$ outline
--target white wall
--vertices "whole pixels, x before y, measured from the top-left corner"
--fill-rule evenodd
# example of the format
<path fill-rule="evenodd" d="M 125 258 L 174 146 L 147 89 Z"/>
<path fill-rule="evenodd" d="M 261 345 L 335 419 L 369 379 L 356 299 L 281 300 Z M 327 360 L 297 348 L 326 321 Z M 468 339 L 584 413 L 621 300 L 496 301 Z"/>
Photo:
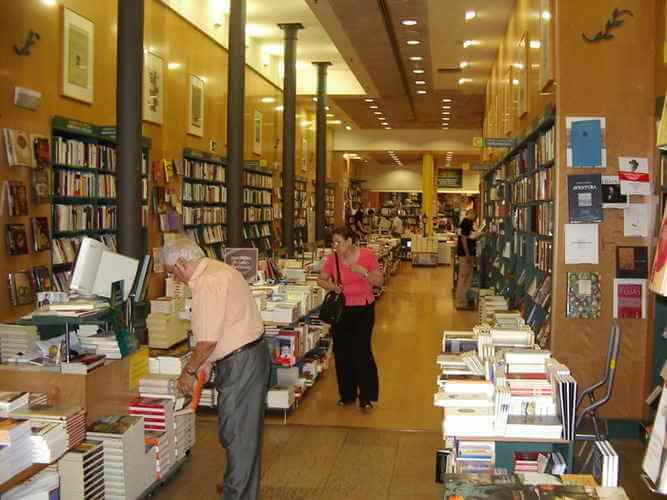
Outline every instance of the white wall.
<path fill-rule="evenodd" d="M 413 165 L 400 168 L 370 164 L 360 168 L 361 178 L 365 180 L 363 188 L 367 190 L 374 191 L 392 192 L 396 191 L 407 192 L 422 192 L 422 174 L 421 166 L 415 166 Z M 460 189 L 439 189 L 438 192 L 443 193 L 479 193 L 479 175 L 477 172 L 463 171 L 463 187 Z"/>

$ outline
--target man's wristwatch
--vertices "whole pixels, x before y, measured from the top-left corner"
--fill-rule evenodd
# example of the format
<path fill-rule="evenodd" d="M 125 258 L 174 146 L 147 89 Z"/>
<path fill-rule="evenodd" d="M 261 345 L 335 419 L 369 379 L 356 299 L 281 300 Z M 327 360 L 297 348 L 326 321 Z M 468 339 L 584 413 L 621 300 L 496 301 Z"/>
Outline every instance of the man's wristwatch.
<path fill-rule="evenodd" d="M 197 375 L 197 371 L 195 370 L 190 370 L 186 367 L 184 370 L 185 373 L 191 376 L 195 377 Z"/>

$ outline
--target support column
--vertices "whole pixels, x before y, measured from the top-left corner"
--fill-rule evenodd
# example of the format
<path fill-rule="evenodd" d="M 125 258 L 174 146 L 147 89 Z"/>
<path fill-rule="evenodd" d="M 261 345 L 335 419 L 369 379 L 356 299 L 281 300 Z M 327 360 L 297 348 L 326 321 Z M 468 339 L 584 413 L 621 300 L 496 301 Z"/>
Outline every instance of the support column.
<path fill-rule="evenodd" d="M 295 185 L 295 126 L 296 104 L 296 44 L 298 30 L 303 29 L 302 23 L 278 24 L 278 26 L 285 31 L 284 55 L 283 116 L 283 233 L 284 244 L 289 257 L 293 257 L 295 248 L 294 239 L 294 207 Z"/>
<path fill-rule="evenodd" d="M 424 154 L 422 160 L 422 213 L 426 218 L 425 236 L 429 236 L 432 235 L 433 219 L 433 209 L 435 194 L 434 160 L 432 154 Z"/>
<path fill-rule="evenodd" d="M 326 223 L 325 212 L 326 161 L 326 124 L 327 120 L 326 116 L 327 96 L 327 68 L 332 64 L 329 62 L 314 62 L 313 64 L 317 67 L 318 73 L 317 103 L 316 124 L 316 180 L 315 191 L 316 241 L 323 241 L 325 238 L 325 227 Z"/>
<path fill-rule="evenodd" d="M 242 234 L 243 215 L 242 180 L 244 145 L 244 109 L 245 87 L 245 36 L 246 14 L 246 0 L 235 0 L 230 3 L 229 28 L 229 60 L 228 83 L 227 120 L 227 147 L 228 163 L 226 175 L 227 195 L 227 239 L 229 247 L 240 247 L 243 241 Z"/>
<path fill-rule="evenodd" d="M 118 210 L 117 225 L 118 247 L 120 253 L 139 259 L 145 252 L 139 213 L 141 201 L 140 186 L 142 143 L 142 79 L 143 57 L 144 0 L 118 0 L 117 72 L 116 123 L 117 144 L 116 149 L 118 170 L 116 179 Z"/>

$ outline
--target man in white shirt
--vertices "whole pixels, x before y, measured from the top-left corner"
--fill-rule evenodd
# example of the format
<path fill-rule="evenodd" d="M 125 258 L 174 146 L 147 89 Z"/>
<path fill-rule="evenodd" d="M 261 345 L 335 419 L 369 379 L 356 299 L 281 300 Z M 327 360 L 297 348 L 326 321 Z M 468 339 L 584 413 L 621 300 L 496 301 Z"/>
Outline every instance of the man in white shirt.
<path fill-rule="evenodd" d="M 404 231 L 402 219 L 397 215 L 396 214 L 392 220 L 391 229 L 391 231 L 394 236 L 398 237 L 402 236 Z"/>

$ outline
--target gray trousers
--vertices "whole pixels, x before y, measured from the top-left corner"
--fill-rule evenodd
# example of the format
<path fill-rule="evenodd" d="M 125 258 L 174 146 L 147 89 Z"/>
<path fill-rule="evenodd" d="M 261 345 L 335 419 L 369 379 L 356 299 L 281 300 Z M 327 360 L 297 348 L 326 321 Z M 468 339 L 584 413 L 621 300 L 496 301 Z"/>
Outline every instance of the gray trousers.
<path fill-rule="evenodd" d="M 258 498 L 261 473 L 261 453 L 266 397 L 269 382 L 271 358 L 264 340 L 246 350 L 235 354 L 216 363 L 217 372 L 215 383 L 218 394 L 219 440 L 225 450 L 226 460 L 222 500 L 253 500 Z"/>

